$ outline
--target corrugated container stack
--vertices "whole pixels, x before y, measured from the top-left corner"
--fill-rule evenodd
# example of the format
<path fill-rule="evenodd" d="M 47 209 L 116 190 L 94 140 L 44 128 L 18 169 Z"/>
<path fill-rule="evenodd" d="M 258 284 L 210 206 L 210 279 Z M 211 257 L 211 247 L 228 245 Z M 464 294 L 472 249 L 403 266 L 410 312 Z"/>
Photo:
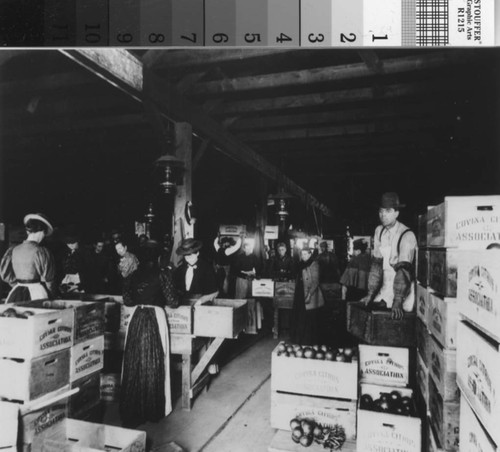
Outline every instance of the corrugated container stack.
<path fill-rule="evenodd" d="M 500 206 L 500 197 L 445 197 L 444 202 L 436 206 L 429 207 L 427 213 L 427 249 L 419 248 L 419 268 L 417 272 L 421 283 L 427 276 L 427 292 L 422 284 L 417 288 L 419 292 L 417 310 L 420 319 L 425 322 L 430 335 L 426 334 L 424 325 L 419 324 L 419 349 L 421 362 L 427 365 L 426 373 L 424 369 L 418 376 L 423 381 L 428 373 L 428 410 L 430 427 L 428 442 L 431 448 L 449 451 L 458 451 L 460 442 L 460 422 L 461 400 L 457 380 L 460 332 L 458 312 L 463 296 L 457 289 L 457 280 L 464 264 L 468 259 L 466 250 L 483 249 L 487 246 L 487 235 L 493 225 L 492 217 L 497 214 L 495 206 Z M 423 266 L 427 261 L 427 273 Z M 423 382 L 418 386 L 425 387 Z"/>
<path fill-rule="evenodd" d="M 489 196 L 480 198 L 474 211 L 463 220 L 475 226 L 469 235 L 474 244 L 460 254 L 458 265 L 458 275 L 457 294 L 459 318 L 457 333 L 457 379 L 461 394 L 460 421 L 461 425 L 460 438 L 460 450 L 497 451 L 500 444 L 500 296 L 500 206 L 500 196 Z"/>
<path fill-rule="evenodd" d="M 357 451 L 363 451 L 384 450 L 388 449 L 409 452 L 421 452 L 421 422 L 415 402 L 413 390 L 409 386 L 409 372 L 410 353 L 408 348 L 365 345 L 359 345 L 360 360 L 360 397 L 358 407 L 358 428 Z"/>
<path fill-rule="evenodd" d="M 281 342 L 272 353 L 271 394 L 271 427 L 287 432 L 291 430 L 290 421 L 294 419 L 313 421 L 325 427 L 341 426 L 345 433 L 345 440 L 352 444 L 356 438 L 356 424 L 358 385 L 358 366 L 357 353 L 352 348 L 352 362 L 331 360 L 323 358 L 319 359 L 295 356 L 299 346 L 287 345 Z M 326 348 L 315 352 L 326 354 Z M 300 347 L 304 351 L 310 347 Z"/>

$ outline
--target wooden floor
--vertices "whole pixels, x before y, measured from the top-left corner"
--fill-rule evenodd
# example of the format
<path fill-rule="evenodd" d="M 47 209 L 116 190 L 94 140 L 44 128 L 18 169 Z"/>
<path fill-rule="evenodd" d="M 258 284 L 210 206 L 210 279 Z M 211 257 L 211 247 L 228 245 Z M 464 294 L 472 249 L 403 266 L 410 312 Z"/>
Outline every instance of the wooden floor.
<path fill-rule="evenodd" d="M 176 450 L 168 447 L 169 443 L 174 442 L 188 452 L 266 452 L 276 432 L 270 425 L 270 394 L 271 352 L 279 341 L 269 333 L 255 338 L 248 338 L 233 353 L 230 361 L 225 364 L 218 375 L 213 378 L 208 390 L 200 394 L 195 400 L 191 411 L 183 411 L 180 406 L 180 399 L 176 399 L 174 411 L 159 423 L 147 423 L 137 428 L 147 432 L 150 450 L 154 452 Z M 120 425 L 117 406 L 113 404 L 107 407 L 104 423 Z M 173 392 L 178 392 L 176 387 Z"/>

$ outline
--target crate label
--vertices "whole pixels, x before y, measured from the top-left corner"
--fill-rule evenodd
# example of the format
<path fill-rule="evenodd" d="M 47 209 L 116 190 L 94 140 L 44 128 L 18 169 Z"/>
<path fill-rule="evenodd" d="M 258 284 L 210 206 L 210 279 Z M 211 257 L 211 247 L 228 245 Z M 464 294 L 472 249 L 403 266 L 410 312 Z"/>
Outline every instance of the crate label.
<path fill-rule="evenodd" d="M 419 286 L 418 289 L 418 297 L 417 303 L 418 314 L 419 318 L 424 319 L 426 319 L 427 315 L 427 309 L 428 305 L 427 294 L 424 288 L 423 288 Z"/>
<path fill-rule="evenodd" d="M 486 364 L 477 355 L 474 354 L 467 356 L 467 385 L 470 390 L 477 400 L 489 415 L 492 413 L 492 405 L 494 401 L 495 394 L 492 385 L 492 381 Z"/>
<path fill-rule="evenodd" d="M 82 354 L 75 362 L 75 374 L 82 373 L 90 368 L 99 366 L 101 364 L 102 356 L 102 350 L 91 350 L 90 352 Z"/>
<path fill-rule="evenodd" d="M 51 406 L 47 408 L 37 417 L 33 420 L 31 424 L 35 435 L 39 434 L 56 424 L 66 417 L 66 412 L 67 404 L 57 404 Z"/>
<path fill-rule="evenodd" d="M 169 328 L 171 332 L 180 333 L 190 334 L 192 325 L 192 316 L 191 307 L 187 308 L 187 310 L 180 307 L 176 309 L 166 309 L 168 324 Z"/>
<path fill-rule="evenodd" d="M 468 271 L 468 294 L 467 298 L 469 302 L 490 313 L 497 315 L 493 299 L 498 296 L 498 285 L 495 280 L 495 279 L 488 269 L 478 264 Z"/>
<path fill-rule="evenodd" d="M 408 382 L 409 374 L 409 350 L 404 348 L 384 347 L 363 345 L 359 347 L 360 353 L 360 368 L 362 381 L 367 383 L 370 382 L 391 385 L 401 385 L 405 386 Z"/>
<path fill-rule="evenodd" d="M 458 450 L 459 436 L 459 413 L 458 411 L 459 403 L 455 402 L 444 402 L 438 392 L 434 383 L 431 379 L 429 382 L 429 409 L 432 414 L 431 421 L 437 432 L 438 439 L 445 450 Z"/>
<path fill-rule="evenodd" d="M 463 396 L 460 403 L 460 450 L 464 452 L 496 452 L 497 450 L 495 444 L 491 441 L 466 400 Z"/>

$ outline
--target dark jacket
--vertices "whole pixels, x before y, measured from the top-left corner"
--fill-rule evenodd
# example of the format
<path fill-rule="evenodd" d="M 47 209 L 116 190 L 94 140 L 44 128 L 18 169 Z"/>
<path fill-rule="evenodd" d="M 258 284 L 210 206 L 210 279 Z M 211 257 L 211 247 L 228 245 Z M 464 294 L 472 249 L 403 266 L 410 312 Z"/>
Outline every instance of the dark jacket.
<path fill-rule="evenodd" d="M 174 271 L 174 285 L 184 296 L 189 295 L 205 295 L 213 293 L 217 291 L 217 284 L 215 272 L 213 266 L 207 262 L 201 259 L 199 259 L 196 264 L 193 274 L 193 279 L 189 291 L 186 290 L 185 279 L 186 273 L 188 266 L 187 262 L 183 261 Z"/>

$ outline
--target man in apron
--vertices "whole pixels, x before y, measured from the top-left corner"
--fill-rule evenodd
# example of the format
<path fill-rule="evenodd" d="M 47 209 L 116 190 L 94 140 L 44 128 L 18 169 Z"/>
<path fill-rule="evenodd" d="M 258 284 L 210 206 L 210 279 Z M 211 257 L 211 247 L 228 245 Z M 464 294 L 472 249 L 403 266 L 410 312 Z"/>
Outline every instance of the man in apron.
<path fill-rule="evenodd" d="M 392 319 L 399 319 L 403 318 L 403 312 L 412 312 L 415 304 L 414 271 L 414 263 L 417 246 L 416 238 L 413 232 L 406 226 L 398 221 L 399 212 L 405 205 L 399 203 L 399 196 L 393 191 L 382 195 L 379 213 L 381 224 L 376 228 L 374 236 L 374 251 L 368 281 L 368 295 L 361 300 L 366 304 L 376 308 L 390 308 L 392 312 Z"/>

